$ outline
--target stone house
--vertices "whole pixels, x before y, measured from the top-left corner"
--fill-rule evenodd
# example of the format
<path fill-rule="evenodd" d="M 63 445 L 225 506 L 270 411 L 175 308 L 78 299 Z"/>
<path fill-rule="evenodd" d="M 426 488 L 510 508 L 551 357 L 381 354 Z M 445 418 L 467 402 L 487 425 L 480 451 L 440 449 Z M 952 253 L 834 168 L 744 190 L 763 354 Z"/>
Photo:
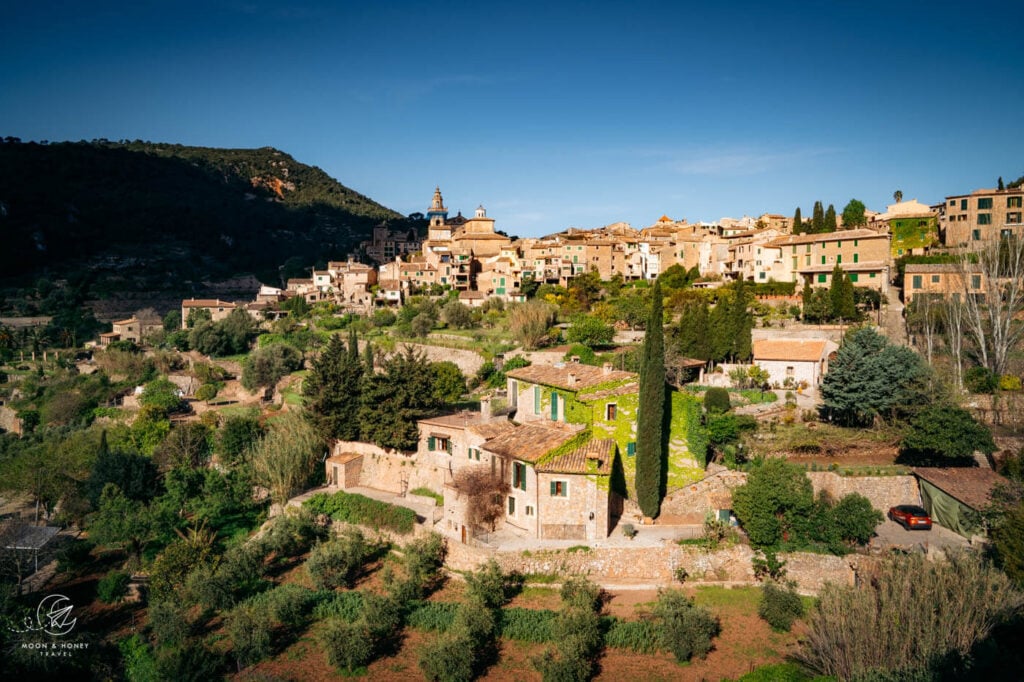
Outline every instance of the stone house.
<path fill-rule="evenodd" d="M 813 387 L 817 387 L 828 370 L 829 356 L 839 348 L 835 342 L 822 339 L 756 339 L 752 341 L 753 353 L 753 362 L 769 373 L 771 384 L 783 387 L 796 387 L 803 383 Z"/>
<path fill-rule="evenodd" d="M 571 362 L 550 366 L 534 365 L 509 371 L 507 375 L 507 393 L 517 421 L 529 424 L 539 422 L 569 424 L 581 427 L 594 439 L 607 439 L 613 441 L 623 469 L 623 479 L 617 492 L 631 498 L 635 471 L 636 424 L 639 401 L 639 376 L 635 373 L 615 370 L 608 364 L 598 367 Z M 666 403 L 669 425 L 667 488 L 671 490 L 702 478 L 707 445 L 707 433 L 700 424 L 701 406 L 699 399 L 687 392 L 671 391 Z"/>
<path fill-rule="evenodd" d="M 516 426 L 505 418 L 491 418 L 489 401 L 483 400 L 481 411 L 467 411 L 418 420 L 419 439 L 417 449 L 417 469 L 423 484 L 439 492 L 447 485 L 452 484 L 458 471 L 464 468 L 477 466 L 488 468 L 494 473 L 499 466 L 492 459 L 492 453 L 484 448 L 490 440 L 514 431 Z"/>
<path fill-rule="evenodd" d="M 227 318 L 231 313 L 239 304 L 232 302 L 222 301 L 218 299 L 198 299 L 192 298 L 183 300 L 181 306 L 182 329 L 188 328 L 188 319 L 189 315 L 192 310 L 205 310 L 209 312 L 213 323 Z"/>

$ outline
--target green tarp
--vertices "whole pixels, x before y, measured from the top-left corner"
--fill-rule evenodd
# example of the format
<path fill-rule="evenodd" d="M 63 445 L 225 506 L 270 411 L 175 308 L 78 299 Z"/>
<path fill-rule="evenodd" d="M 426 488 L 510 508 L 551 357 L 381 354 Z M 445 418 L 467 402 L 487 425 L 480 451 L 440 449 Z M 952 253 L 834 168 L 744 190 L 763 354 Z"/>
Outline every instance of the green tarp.
<path fill-rule="evenodd" d="M 919 479 L 921 498 L 924 507 L 928 512 L 933 522 L 951 530 L 967 538 L 979 533 L 983 530 L 976 526 L 971 520 L 978 515 L 973 510 L 927 481 Z"/>

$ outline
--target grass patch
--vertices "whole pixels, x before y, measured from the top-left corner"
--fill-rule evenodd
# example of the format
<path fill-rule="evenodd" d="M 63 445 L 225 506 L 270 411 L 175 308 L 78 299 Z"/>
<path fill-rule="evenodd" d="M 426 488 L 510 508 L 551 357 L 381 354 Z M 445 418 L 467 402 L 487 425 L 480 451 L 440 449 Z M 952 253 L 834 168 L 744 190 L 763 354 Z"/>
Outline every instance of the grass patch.
<path fill-rule="evenodd" d="M 697 605 L 712 607 L 734 609 L 756 615 L 762 592 L 761 587 L 745 587 L 729 588 L 718 586 L 698 586 L 695 591 L 694 600 Z"/>
<path fill-rule="evenodd" d="M 577 553 L 581 552 L 586 553 L 592 551 L 592 548 L 586 545 L 576 545 L 570 547 L 565 550 L 568 553 Z"/>
<path fill-rule="evenodd" d="M 325 514 L 335 520 L 372 527 L 376 529 L 384 528 L 402 534 L 408 534 L 412 532 L 416 522 L 416 513 L 410 509 L 372 499 L 361 495 L 340 491 L 333 494 L 317 493 L 304 502 L 303 506 L 309 509 L 315 514 Z"/>
<path fill-rule="evenodd" d="M 562 576 L 556 573 L 528 573 L 523 576 L 525 584 L 549 584 L 561 582 Z"/>
<path fill-rule="evenodd" d="M 424 487 L 419 487 L 411 490 L 411 494 L 427 497 L 434 499 L 436 506 L 443 506 L 444 500 L 444 496 L 428 488 Z"/>
<path fill-rule="evenodd" d="M 239 417 L 250 418 L 257 418 L 260 414 L 260 408 L 249 406 L 230 405 L 217 410 L 218 414 L 225 418 Z"/>

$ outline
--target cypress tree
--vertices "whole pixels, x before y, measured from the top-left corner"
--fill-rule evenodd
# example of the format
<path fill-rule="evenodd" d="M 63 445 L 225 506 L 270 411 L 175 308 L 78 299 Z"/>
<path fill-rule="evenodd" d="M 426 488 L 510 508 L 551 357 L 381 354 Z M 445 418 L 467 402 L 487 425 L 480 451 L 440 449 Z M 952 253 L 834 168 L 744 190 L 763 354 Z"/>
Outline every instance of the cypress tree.
<path fill-rule="evenodd" d="M 744 280 L 739 280 L 735 286 L 735 294 L 733 303 L 731 307 L 732 355 L 736 360 L 745 361 L 752 356 L 752 346 L 751 333 L 753 325 L 753 317 L 749 310 L 751 296 Z"/>
<path fill-rule="evenodd" d="M 358 415 L 363 368 L 360 362 L 353 332 L 350 336 L 349 349 L 338 335 L 333 336 L 321 356 L 314 361 L 309 375 L 303 383 L 303 392 L 310 399 L 309 412 L 321 436 L 327 439 L 355 440 L 359 439 L 359 428 Z"/>
<path fill-rule="evenodd" d="M 1000 175 L 998 178 L 997 184 L 997 188 L 999 191 L 1003 191 L 1005 189 L 1005 185 L 1002 177 Z"/>
<path fill-rule="evenodd" d="M 791 230 L 793 234 L 802 234 L 804 230 L 803 222 L 800 207 L 797 207 L 794 214 L 792 230 Z"/>
<path fill-rule="evenodd" d="M 656 279 L 652 292 L 652 302 L 643 345 L 639 385 L 639 407 L 637 429 L 636 462 L 636 475 L 635 482 L 637 501 L 644 515 L 653 518 L 658 515 L 661 501 L 662 471 L 664 457 L 663 436 L 665 405 L 665 380 L 662 297 L 660 284 Z"/>
<path fill-rule="evenodd" d="M 707 301 L 703 299 L 697 301 L 691 301 L 686 304 L 681 315 L 677 336 L 678 349 L 681 355 L 688 358 L 706 360 L 710 359 L 709 316 Z"/>
<path fill-rule="evenodd" d="M 836 217 L 836 213 L 833 205 L 829 204 L 824 217 L 824 232 L 835 232 L 837 226 Z"/>
<path fill-rule="evenodd" d="M 824 210 L 821 201 L 816 201 L 813 208 L 810 232 L 815 234 L 824 232 Z"/>
<path fill-rule="evenodd" d="M 856 317 L 856 308 L 854 298 L 853 283 L 838 264 L 833 269 L 829 292 L 829 299 L 832 317 L 837 319 L 852 320 Z"/>

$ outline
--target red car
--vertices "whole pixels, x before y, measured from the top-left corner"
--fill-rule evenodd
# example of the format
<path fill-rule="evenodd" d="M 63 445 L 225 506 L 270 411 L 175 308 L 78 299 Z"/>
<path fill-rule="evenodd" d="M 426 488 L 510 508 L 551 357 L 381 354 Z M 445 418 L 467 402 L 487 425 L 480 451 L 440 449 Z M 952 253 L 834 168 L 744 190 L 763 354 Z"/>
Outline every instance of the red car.
<path fill-rule="evenodd" d="M 889 508 L 888 517 L 908 530 L 920 529 L 923 530 L 930 530 L 932 526 L 932 522 L 928 513 L 924 508 L 916 505 L 900 505 Z"/>

